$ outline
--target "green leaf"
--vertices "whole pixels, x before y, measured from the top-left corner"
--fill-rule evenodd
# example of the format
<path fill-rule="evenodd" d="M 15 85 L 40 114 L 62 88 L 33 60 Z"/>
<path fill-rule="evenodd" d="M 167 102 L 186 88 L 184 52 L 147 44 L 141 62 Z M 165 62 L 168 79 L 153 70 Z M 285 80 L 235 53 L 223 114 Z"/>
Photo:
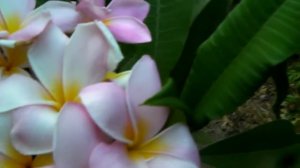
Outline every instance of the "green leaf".
<path fill-rule="evenodd" d="M 123 51 L 125 51 L 125 58 L 121 66 L 121 70 L 129 69 L 143 54 L 148 54 L 152 56 L 157 63 L 159 71 L 164 82 L 166 80 L 177 61 L 183 48 L 188 32 L 191 22 L 193 12 L 195 0 L 188 0 L 190 1 L 182 0 L 152 0 L 147 2 L 149 2 L 151 6 L 150 12 L 145 22 L 148 26 L 151 32 L 153 41 L 151 43 L 134 46 L 127 45 L 123 47 Z M 124 49 L 129 46 L 132 50 Z"/>
<path fill-rule="evenodd" d="M 171 107 L 175 109 L 178 109 L 183 111 L 187 111 L 188 109 L 188 108 L 178 97 L 176 93 L 177 93 L 177 89 L 175 88 L 174 81 L 171 79 L 169 79 L 159 93 L 158 93 L 149 99 L 144 103 L 150 105 L 162 106 L 166 106 Z"/>
<path fill-rule="evenodd" d="M 202 126 L 202 122 L 231 112 L 251 96 L 256 89 L 262 84 L 271 68 L 285 60 L 299 48 L 300 40 L 300 0 L 242 0 L 234 9 L 208 40 L 199 47 L 196 59 L 195 59 L 184 89 L 182 97 L 187 104 L 196 111 L 189 112 L 189 119 L 192 120 L 192 124 L 195 128 Z"/>
<path fill-rule="evenodd" d="M 180 58 L 172 72 L 172 78 L 168 79 L 167 83 L 165 84 L 160 92 L 146 102 L 147 104 L 168 106 L 174 109 L 182 111 L 189 111 L 188 107 L 179 99 L 182 88 L 186 77 L 189 71 L 191 65 L 196 55 L 196 50 L 199 45 L 209 37 L 217 27 L 217 26 L 225 17 L 228 11 L 228 7 L 232 0 L 225 0 L 220 2 L 219 0 L 210 0 L 212 1 L 204 0 L 199 0 L 194 2 L 197 4 L 194 13 L 200 13 L 195 20 L 192 25 L 189 32 L 188 37 L 185 44 Z M 126 51 L 129 50 L 134 50 L 134 48 L 127 47 L 123 49 Z"/>
<path fill-rule="evenodd" d="M 43 4 L 47 1 L 49 0 L 37 0 L 36 4 L 37 3 L 36 7 L 37 6 L 39 6 Z"/>
<path fill-rule="evenodd" d="M 191 27 L 183 50 L 181 54 L 180 58 L 171 74 L 172 78 L 174 79 L 180 93 L 182 91 L 184 84 L 188 75 L 193 62 L 196 56 L 196 52 L 199 45 L 203 43 L 216 29 L 217 27 L 227 15 L 229 11 L 229 7 L 231 6 L 232 0 L 209 0 L 211 1 L 206 1 L 206 6 L 197 10 L 201 10 L 196 12 L 200 13 L 194 21 Z M 199 1 L 203 6 L 205 2 Z"/>
<path fill-rule="evenodd" d="M 202 161 L 207 164 L 220 168 L 233 168 L 237 167 L 254 168 L 276 168 L 295 167 L 300 165 L 300 136 L 295 133 L 293 125 L 286 121 L 280 120 L 278 121 L 272 122 L 258 127 L 249 131 L 229 138 L 210 145 L 200 151 L 202 157 Z"/>
<path fill-rule="evenodd" d="M 169 126 L 179 122 L 184 123 L 186 122 L 186 119 L 184 114 L 183 111 L 185 111 L 189 110 L 187 106 L 178 98 L 177 89 L 174 84 L 174 80 L 170 79 L 168 79 L 168 80 L 159 93 L 154 96 L 146 101 L 145 104 L 149 105 L 162 106 L 167 106 L 171 108 L 169 117 L 167 122 L 165 125 L 165 126 Z"/>

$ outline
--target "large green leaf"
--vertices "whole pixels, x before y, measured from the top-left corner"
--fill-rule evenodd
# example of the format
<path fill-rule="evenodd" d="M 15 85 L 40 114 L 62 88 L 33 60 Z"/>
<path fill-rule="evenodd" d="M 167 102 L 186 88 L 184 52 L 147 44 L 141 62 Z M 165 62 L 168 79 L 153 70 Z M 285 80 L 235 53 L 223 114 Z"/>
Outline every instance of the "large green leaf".
<path fill-rule="evenodd" d="M 202 158 L 203 162 L 219 168 L 233 168 L 237 167 L 254 168 L 278 168 L 293 167 L 300 166 L 300 136 L 295 134 L 294 127 L 287 121 L 282 121 L 282 120 L 266 124 L 249 131 L 229 138 L 210 145 L 200 151 Z"/>
<path fill-rule="evenodd" d="M 194 10 L 194 4 L 198 4 L 198 0 L 188 0 L 190 1 L 182 0 L 149 0 L 151 7 L 149 15 L 146 19 L 146 23 L 151 31 L 153 40 L 151 43 L 134 46 L 130 45 L 126 45 L 123 49 L 125 54 L 125 59 L 121 66 L 121 70 L 129 69 L 143 54 L 148 54 L 152 56 L 157 63 L 162 79 L 164 80 L 168 77 L 170 72 L 176 63 L 179 57 L 185 42 L 188 32 L 189 28 L 191 24 Z"/>
<path fill-rule="evenodd" d="M 206 2 L 205 8 L 201 8 L 200 11 L 197 11 L 199 14 L 194 21 L 191 27 L 183 50 L 181 54 L 180 58 L 177 63 L 170 76 L 174 79 L 179 92 L 181 92 L 186 79 L 189 73 L 190 68 L 196 56 L 196 52 L 199 45 L 203 43 L 216 29 L 229 12 L 229 7 L 231 6 L 232 0 L 211 0 Z"/>
<path fill-rule="evenodd" d="M 176 65 L 172 71 L 171 76 L 162 89 L 162 91 L 145 103 L 147 104 L 168 106 L 174 109 L 181 111 L 190 111 L 179 98 L 185 81 L 189 72 L 191 66 L 196 56 L 196 51 L 199 45 L 203 42 L 214 32 L 217 27 L 226 16 L 229 10 L 229 6 L 231 6 L 232 0 L 221 0 L 223 1 L 215 0 L 198 0 L 198 4 L 195 9 L 194 14 L 198 14 L 190 28 L 189 33 L 182 52 L 180 57 Z M 183 118 L 179 114 L 179 119 Z M 177 112 L 172 112 L 171 115 L 172 115 Z"/>
<path fill-rule="evenodd" d="M 199 127 L 207 120 L 224 115 L 226 113 L 232 112 L 235 108 L 249 98 L 268 75 L 270 68 L 280 63 L 295 52 L 300 46 L 300 0 L 243 0 L 229 15 L 208 40 L 200 46 L 185 86 L 182 96 L 183 100 L 188 103 L 190 107 L 196 110 L 189 113 L 190 118 L 195 127 Z"/>

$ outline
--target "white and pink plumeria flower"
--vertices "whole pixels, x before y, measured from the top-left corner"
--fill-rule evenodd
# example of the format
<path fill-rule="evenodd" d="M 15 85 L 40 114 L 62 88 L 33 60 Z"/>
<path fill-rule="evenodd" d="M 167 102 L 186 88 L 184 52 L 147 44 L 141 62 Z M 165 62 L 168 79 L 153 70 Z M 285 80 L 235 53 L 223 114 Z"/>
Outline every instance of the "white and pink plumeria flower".
<path fill-rule="evenodd" d="M 149 4 L 144 0 L 113 0 L 105 7 L 105 0 L 80 0 L 77 6 L 77 10 L 82 13 L 85 21 L 101 20 L 110 30 L 118 41 L 128 43 L 143 43 L 151 41 L 151 37 L 150 32 L 147 27 L 143 22 L 149 11 Z"/>
<path fill-rule="evenodd" d="M 55 137 L 54 153 L 53 153 L 57 168 L 105 168 L 109 167 L 116 168 L 199 168 L 199 157 L 197 147 L 191 136 L 187 127 L 181 124 L 176 124 L 159 133 L 165 123 L 168 116 L 168 109 L 164 107 L 159 107 L 142 105 L 144 101 L 154 95 L 161 87 L 159 76 L 154 61 L 147 56 L 144 56 L 135 64 L 127 79 L 127 84 L 121 86 L 113 82 L 99 83 L 86 87 L 80 94 L 80 98 L 83 106 L 73 103 L 69 103 L 62 112 L 58 120 L 58 125 Z M 115 141 L 104 140 L 103 132 Z"/>
<path fill-rule="evenodd" d="M 73 31 L 75 27 L 82 19 L 81 14 L 75 10 L 75 4 L 65 2 L 61 1 L 49 1 L 44 4 L 38 8 L 34 9 L 36 2 L 35 0 L 0 0 L 0 45 L 1 49 L 0 58 L 0 80 L 8 77 L 13 74 L 17 74 L 30 75 L 21 68 L 28 67 L 27 52 L 28 48 L 33 39 L 41 33 L 43 32 L 49 22 L 51 21 L 57 25 L 65 32 L 69 32 Z"/>
<path fill-rule="evenodd" d="M 31 40 L 43 31 L 50 20 L 51 20 L 65 32 L 71 32 L 80 21 L 82 19 L 80 13 L 75 10 L 75 4 L 70 3 L 61 1 L 49 1 L 44 4 L 35 10 L 36 0 L 0 0 L 0 46 L 13 47 L 21 43 L 27 42 Z"/>
<path fill-rule="evenodd" d="M 0 94 L 4 99 L 0 99 L 0 113 L 8 112 L 12 113 L 13 123 L 11 133 L 11 139 L 14 146 L 19 152 L 29 155 L 33 155 L 47 153 L 52 151 L 52 138 L 58 116 L 66 103 L 71 102 L 78 102 L 78 93 L 85 87 L 92 84 L 101 82 L 104 78 L 106 73 L 114 70 L 123 57 L 117 44 L 110 32 L 102 22 L 92 22 L 78 25 L 70 39 L 58 28 L 52 24 L 48 24 L 44 32 L 35 41 L 28 53 L 30 64 L 35 75 L 39 81 L 33 79 L 25 76 L 16 74 L 0 82 Z"/>

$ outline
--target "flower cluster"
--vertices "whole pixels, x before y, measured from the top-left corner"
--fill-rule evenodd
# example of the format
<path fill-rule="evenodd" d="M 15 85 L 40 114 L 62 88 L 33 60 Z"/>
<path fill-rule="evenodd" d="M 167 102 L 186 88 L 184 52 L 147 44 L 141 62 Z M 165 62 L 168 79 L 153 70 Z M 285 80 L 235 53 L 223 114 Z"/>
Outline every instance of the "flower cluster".
<path fill-rule="evenodd" d="M 106 7 L 103 0 L 80 0 L 78 4 L 59 1 L 49 1 L 34 10 L 36 0 L 0 0 L 0 97 L 0 168 L 96 168 L 195 168 L 199 167 L 199 160 L 198 151 L 187 127 L 179 123 L 161 131 L 169 115 L 167 107 L 149 106 L 142 103 L 159 91 L 161 87 L 159 75 L 155 64 L 150 56 L 145 55 L 136 63 L 130 71 L 116 73 L 115 69 L 123 58 L 117 41 L 131 43 L 142 43 L 151 41 L 150 32 L 143 22 L 149 11 L 149 4 L 143 0 L 113 0 Z"/>

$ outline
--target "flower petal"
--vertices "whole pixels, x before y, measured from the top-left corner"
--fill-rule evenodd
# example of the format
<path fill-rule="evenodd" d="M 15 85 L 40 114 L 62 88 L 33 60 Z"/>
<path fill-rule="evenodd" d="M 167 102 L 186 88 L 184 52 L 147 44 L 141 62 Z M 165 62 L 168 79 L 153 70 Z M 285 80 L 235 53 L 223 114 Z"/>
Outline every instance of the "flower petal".
<path fill-rule="evenodd" d="M 198 166 L 192 163 L 179 159 L 173 157 L 165 156 L 160 156 L 153 159 L 152 159 L 148 162 L 149 168 L 162 168 L 160 167 L 167 168 L 199 168 Z"/>
<path fill-rule="evenodd" d="M 116 142 L 112 144 L 111 145 L 103 143 L 99 144 L 93 151 L 90 157 L 89 164 L 89 168 L 106 168 L 110 167 L 115 168 L 138 168 L 133 165 L 128 157 L 128 153 L 125 145 L 124 145 L 120 143 Z"/>
<path fill-rule="evenodd" d="M 26 17 L 29 12 L 34 9 L 36 1 L 34 0 L 21 0 L 23 1 L 17 0 L 0 0 L 0 11 L 1 11 L 3 15 L 6 20 L 11 18 L 12 17 L 20 17 L 21 19 L 21 20 Z"/>
<path fill-rule="evenodd" d="M 82 18 L 79 12 L 75 10 L 76 6 L 74 3 L 65 2 L 61 1 L 48 1 L 36 9 L 31 13 L 29 17 L 33 17 L 41 14 L 45 12 L 49 12 L 51 16 L 51 20 L 59 27 L 65 32 L 72 32 L 77 24 L 82 20 Z"/>
<path fill-rule="evenodd" d="M 129 80 L 127 91 L 128 100 L 128 104 L 130 112 L 137 116 L 136 117 L 138 127 L 139 141 L 144 141 L 152 137 L 162 128 L 166 121 L 168 116 L 168 110 L 164 107 L 151 106 L 143 105 L 144 101 L 152 96 L 159 91 L 161 87 L 159 75 L 155 64 L 153 60 L 148 56 L 144 56 L 135 64 L 132 70 L 131 76 Z"/>
<path fill-rule="evenodd" d="M 14 148 L 11 143 L 10 133 L 12 126 L 12 117 L 10 113 L 2 113 L 4 114 L 0 114 L 0 155 L 0 167 L 2 167 L 1 164 L 2 163 L 1 158 L 1 154 L 5 155 L 7 157 L 12 159 L 16 162 L 20 163 L 21 164 L 27 164 L 31 161 L 31 157 L 22 155 L 14 149 Z"/>
<path fill-rule="evenodd" d="M 63 108 L 59 117 L 56 130 L 56 133 L 54 137 L 54 150 L 53 154 L 55 162 L 57 167 L 68 168 L 84 168 L 88 167 L 88 160 L 91 153 L 94 147 L 99 143 L 107 141 L 107 138 L 101 132 L 93 122 L 89 116 L 86 111 L 81 105 L 73 103 L 67 103 Z"/>
<path fill-rule="evenodd" d="M 48 90 L 55 98 L 57 100 L 62 101 L 59 99 L 63 98 L 62 83 L 62 74 L 63 58 L 66 47 L 69 41 L 68 37 L 57 27 L 52 23 L 50 23 L 45 30 L 35 41 L 30 49 L 28 53 L 30 63 L 35 74 L 38 78 Z"/>
<path fill-rule="evenodd" d="M 10 136 L 9 136 L 12 125 L 12 122 L 10 113 L 1 113 L 0 116 L 0 148 L 0 153 L 8 155 L 8 146 L 10 143 Z"/>
<path fill-rule="evenodd" d="M 123 88 L 125 89 L 127 87 L 129 79 L 131 75 L 131 71 L 126 71 L 122 72 L 118 74 L 116 74 L 118 75 L 114 78 L 109 79 Z"/>
<path fill-rule="evenodd" d="M 103 19 L 107 17 L 107 15 L 111 12 L 106 8 L 104 7 L 104 3 L 103 1 L 103 6 L 101 1 L 101 3 L 96 2 L 99 0 L 80 0 L 78 5 L 77 5 L 76 9 L 82 13 L 85 18 L 84 17 L 84 21 L 102 20 Z"/>
<path fill-rule="evenodd" d="M 28 77 L 26 77 L 22 75 L 14 75 L 0 82 L 0 95 L 6 99 L 0 99 L 0 112 L 4 112 L 17 108 L 28 105 L 38 104 L 49 105 L 55 105 L 55 102 L 52 101 L 52 99 L 46 90 L 42 87 L 41 87 L 39 83 Z"/>
<path fill-rule="evenodd" d="M 42 14 L 35 17 L 29 18 L 31 19 L 25 22 L 24 23 L 23 28 L 17 31 L 10 35 L 8 39 L 12 40 L 21 41 L 30 41 L 35 37 L 41 33 L 46 27 L 47 25 L 50 21 L 50 14 L 48 13 L 42 13 Z"/>
<path fill-rule="evenodd" d="M 107 8 L 108 8 L 111 10 L 110 17 L 123 16 L 129 16 L 134 17 L 141 21 L 143 21 L 146 17 L 149 11 L 150 6 L 149 3 L 143 0 L 125 0 L 127 1 L 121 0 L 112 0 L 110 4 L 109 4 Z"/>
<path fill-rule="evenodd" d="M 29 155 L 34 155 L 48 153 L 52 151 L 52 143 L 55 125 L 57 120 L 58 114 L 53 108 L 47 106 L 35 105 L 37 106 L 31 105 L 33 106 L 28 106 L 19 108 L 13 112 L 13 128 L 11 133 L 12 139 L 13 144 L 17 150 L 24 154 Z"/>
<path fill-rule="evenodd" d="M 80 89 L 88 85 L 100 82 L 103 78 L 105 74 L 108 70 L 114 69 L 118 63 L 123 57 L 117 43 L 111 35 L 109 31 L 100 23 L 93 22 L 79 25 L 72 36 L 69 45 L 67 46 L 66 53 L 64 58 L 63 73 L 63 80 L 65 96 L 68 99 L 72 99 L 77 96 Z"/>
<path fill-rule="evenodd" d="M 98 126 L 107 134 L 113 138 L 121 142 L 130 143 L 130 141 L 125 137 L 126 127 L 128 120 L 127 112 L 127 108 L 125 100 L 125 94 L 124 90 L 120 87 L 113 83 L 100 83 L 98 84 L 92 85 L 85 88 L 81 91 L 80 96 L 82 102 L 93 119 Z M 115 124 L 117 120 L 118 124 Z"/>
<path fill-rule="evenodd" d="M 5 47 L 13 48 L 14 47 L 17 45 L 17 41 L 15 40 L 0 39 L 0 46 Z"/>
<path fill-rule="evenodd" d="M 80 0 L 79 4 L 80 3 L 88 3 L 93 5 L 94 6 L 104 7 L 105 5 L 105 0 Z"/>
<path fill-rule="evenodd" d="M 104 21 L 105 23 L 118 41 L 128 43 L 142 43 L 149 42 L 153 39 L 151 39 L 151 35 L 149 30 L 145 24 L 133 17 L 113 17 Z"/>
<path fill-rule="evenodd" d="M 2 31 L 1 28 L 2 30 L 1 25 L 0 23 L 0 39 L 4 39 L 8 37 L 8 35 L 9 35 L 7 31 Z"/>
<path fill-rule="evenodd" d="M 181 124 L 177 124 L 172 126 L 165 130 L 155 137 L 143 145 L 139 147 L 139 151 L 145 154 L 151 155 L 152 154 L 154 156 L 158 154 L 170 156 L 186 161 L 199 166 L 200 163 L 199 158 L 198 150 L 196 145 L 187 127 Z"/>

